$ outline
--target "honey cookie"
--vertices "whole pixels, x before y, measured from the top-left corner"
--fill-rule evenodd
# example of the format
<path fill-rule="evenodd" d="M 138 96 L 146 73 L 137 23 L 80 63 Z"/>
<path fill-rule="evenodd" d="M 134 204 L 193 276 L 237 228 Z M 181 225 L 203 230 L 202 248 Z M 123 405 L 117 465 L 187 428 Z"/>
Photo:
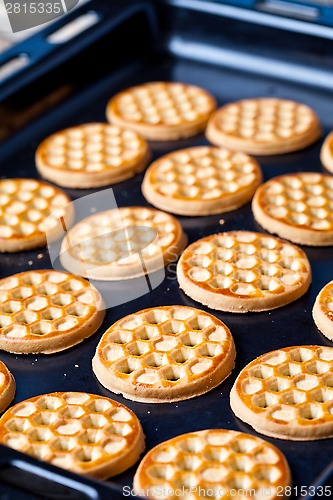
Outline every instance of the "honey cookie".
<path fill-rule="evenodd" d="M 193 136 L 204 130 L 211 114 L 216 108 L 216 102 L 212 95 L 203 89 L 192 85 L 170 82 L 150 82 L 124 90 L 112 98 L 108 103 L 106 112 L 109 123 L 134 130 L 149 140 L 162 141 L 174 140 Z"/>

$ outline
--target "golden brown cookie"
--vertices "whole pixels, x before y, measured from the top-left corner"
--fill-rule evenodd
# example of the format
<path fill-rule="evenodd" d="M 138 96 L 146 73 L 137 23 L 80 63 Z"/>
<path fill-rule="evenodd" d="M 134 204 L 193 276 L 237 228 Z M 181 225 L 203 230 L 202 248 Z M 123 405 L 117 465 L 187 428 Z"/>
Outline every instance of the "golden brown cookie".
<path fill-rule="evenodd" d="M 325 336 L 331 340 L 333 340 L 333 281 L 331 281 L 321 290 L 316 299 L 313 309 L 313 317 L 316 324 L 318 328 Z"/>
<path fill-rule="evenodd" d="M 265 311 L 283 306 L 301 297 L 307 290 L 311 282 L 311 270 L 309 261 L 303 251 L 297 247 L 279 239 L 259 233 L 244 231 L 233 231 L 212 235 L 201 239 L 193 243 L 185 249 L 177 265 L 177 276 L 180 288 L 193 299 L 213 309 L 238 313 Z"/>
<path fill-rule="evenodd" d="M 125 471 L 135 463 L 144 449 L 144 435 L 139 421 L 135 414 L 124 405 L 111 399 L 97 395 L 77 392 L 56 392 L 33 397 L 17 404 L 9 409 L 0 419 L 0 443 L 67 470 L 90 477 L 98 479 L 106 479 Z"/>
<path fill-rule="evenodd" d="M 257 190 L 253 199 L 252 208 L 255 219 L 260 225 L 270 233 L 274 233 L 295 243 L 311 246 L 333 246 L 333 177 L 317 173 L 295 173 L 276 177 L 261 185 Z"/>
<path fill-rule="evenodd" d="M 97 290 L 85 280 L 69 273 L 50 270 L 37 270 L 16 274 L 0 280 L 0 349 L 17 354 L 26 353 L 42 353 L 49 354 L 69 348 L 79 343 L 97 331 L 103 321 L 105 314 L 102 298 Z"/>
<path fill-rule="evenodd" d="M 129 178 L 142 171 L 149 161 L 150 153 L 147 143 L 140 135 L 131 130 L 122 129 L 118 127 L 101 123 L 91 123 L 77 126 L 60 131 L 45 139 L 39 146 L 36 152 L 36 166 L 43 177 L 65 187 L 74 188 L 89 188 L 105 186 L 119 182 Z"/>
<path fill-rule="evenodd" d="M 146 172 L 142 186 L 142 191 L 147 201 L 158 208 L 177 214 L 184 215 L 200 216 L 226 212 L 239 207 L 251 200 L 256 189 L 262 181 L 262 173 L 257 161 L 242 153 L 234 153 L 229 150 L 203 146 L 205 147 L 195 147 L 169 153 L 153 163 Z"/>
<path fill-rule="evenodd" d="M 324 166 L 329 172 L 333 174 L 333 132 L 331 132 L 326 138 L 323 144 L 321 149 L 320 156 L 321 161 Z"/>
<path fill-rule="evenodd" d="M 257 98 L 238 101 L 224 106 L 215 112 L 209 120 L 206 134 L 209 141 L 213 144 L 256 155 L 272 155 L 296 151 L 305 148 L 321 137 L 322 131 L 318 117 L 312 109 L 305 105 L 293 101 L 274 98 Z"/>
<path fill-rule="evenodd" d="M 236 416 L 253 427 L 258 432 L 265 435 L 281 439 L 300 441 L 314 440 L 333 437 L 333 348 L 309 345 L 283 348 L 264 354 L 253 361 L 242 370 L 231 391 L 230 398 L 231 407 Z"/>
<path fill-rule="evenodd" d="M 205 128 L 209 117 L 216 108 L 216 102 L 212 95 L 203 89 L 192 85 L 170 82 L 150 82 L 124 90 L 112 98 L 108 103 L 106 113 L 110 123 L 123 127 L 129 128 L 139 133 L 144 137 L 150 140 L 164 141 L 173 140 L 194 136 Z"/>
<path fill-rule="evenodd" d="M 287 461 L 283 454 L 273 445 L 257 437 L 236 431 L 220 429 L 210 429 L 180 435 L 157 445 L 142 459 L 134 478 L 134 488 L 136 495 L 151 499 L 168 498 L 189 498 L 193 500 L 199 500 L 203 498 L 233 498 L 242 499 L 249 498 L 273 500 L 280 497 L 285 498 L 283 489 L 291 484 L 291 476 Z"/>
<path fill-rule="evenodd" d="M 33 179 L 25 179 L 12 179 L 0 180 L 0 252 L 16 252 L 40 247 L 46 245 L 46 230 L 49 239 L 58 236 L 57 228 L 58 218 L 65 215 L 68 222 L 72 216 L 72 209 L 66 205 L 71 201 L 69 197 L 61 190 L 45 182 Z M 66 213 L 64 208 L 66 206 Z"/>
<path fill-rule="evenodd" d="M 14 398 L 15 395 L 16 385 L 14 377 L 4 363 L 0 361 L 0 413 L 7 409 L 7 408 Z"/>
<path fill-rule="evenodd" d="M 149 274 L 160 269 L 178 257 L 186 244 L 186 237 L 178 220 L 169 214 L 145 207 L 125 207 L 127 208 L 114 209 L 98 213 L 81 221 L 70 229 L 63 241 L 60 258 L 62 264 L 66 269 L 75 274 L 95 279 L 108 281 L 129 279 Z"/>
<path fill-rule="evenodd" d="M 101 384 L 114 393 L 120 393 L 126 398 L 136 401 L 151 403 L 159 403 L 184 400 L 206 393 L 221 383 L 230 373 L 234 366 L 235 350 L 232 336 L 225 324 L 215 317 L 203 311 L 188 307 L 177 305 L 146 309 L 122 318 L 109 328 L 100 341 L 93 359 L 93 370 Z"/>

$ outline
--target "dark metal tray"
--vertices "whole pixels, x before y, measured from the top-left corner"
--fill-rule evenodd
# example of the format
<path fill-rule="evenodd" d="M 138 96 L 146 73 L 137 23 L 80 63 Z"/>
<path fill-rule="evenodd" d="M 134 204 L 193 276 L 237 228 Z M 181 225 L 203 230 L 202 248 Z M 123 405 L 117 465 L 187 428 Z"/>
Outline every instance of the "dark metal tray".
<path fill-rule="evenodd" d="M 24 51 L 31 54 L 30 67 L 0 86 L 2 122 L 8 125 L 2 136 L 7 137 L 0 149 L 1 159 L 0 175 L 6 177 L 37 177 L 34 161 L 34 152 L 39 142 L 49 134 L 68 126 L 91 121 L 105 121 L 106 101 L 122 88 L 147 81 L 158 80 L 184 81 L 204 87 L 215 95 L 220 105 L 230 101 L 253 96 L 275 96 L 299 100 L 313 107 L 319 115 L 326 133 L 333 128 L 333 59 L 328 57 L 332 47 L 333 32 L 319 31 L 311 35 L 312 26 L 296 21 L 283 30 L 279 18 L 209 2 L 175 1 L 149 2 L 115 1 L 111 7 L 102 1 L 92 3 L 69 15 L 66 22 L 92 9 L 100 15 L 99 23 L 69 43 L 59 47 L 47 46 L 45 37 L 63 24 L 63 20 L 7 53 L 0 63 Z M 111 397 L 128 405 L 141 420 L 146 436 L 147 449 L 178 434 L 208 428 L 234 429 L 256 434 L 252 429 L 235 418 L 229 407 L 229 392 L 239 371 L 256 356 L 273 349 L 291 345 L 306 344 L 332 345 L 315 327 L 310 313 L 318 291 L 333 277 L 333 247 L 317 249 L 304 247 L 313 268 L 313 282 L 309 292 L 296 302 L 272 312 L 239 315 L 213 312 L 230 327 L 236 343 L 237 363 L 231 377 L 219 387 L 205 395 L 185 402 L 165 404 L 145 404 L 131 402 L 109 392 L 98 383 L 91 369 L 91 360 L 100 337 L 107 327 L 126 314 L 156 305 L 181 304 L 204 308 L 180 292 L 175 275 L 175 266 L 169 266 L 164 282 L 151 292 L 137 299 L 109 310 L 100 331 L 78 346 L 62 353 L 49 356 L 17 356 L 1 352 L 0 357 L 14 374 L 17 382 L 16 402 L 35 395 L 55 391 L 86 391 Z M 135 468 L 103 484 L 85 479 L 0 446 L 0 499 L 51 498 L 118 498 L 122 486 L 131 485 Z M 295 489 L 290 497 L 300 496 L 300 485 L 309 486 L 332 459 L 332 440 L 300 443 L 269 439 L 285 454 L 291 467 Z M 236 229 L 263 230 L 255 223 L 249 205 L 221 216 L 179 218 L 190 242 L 209 234 Z M 323 171 L 319 158 L 321 141 L 303 151 L 286 155 L 259 158 L 266 180 L 278 174 L 299 171 Z M 51 267 L 47 249 L 0 255 L 0 277 L 21 271 Z M 113 186 L 118 206 L 146 205 L 140 189 L 143 175 Z M 192 139 L 170 143 L 151 143 L 155 158 L 175 149 L 208 143 L 202 134 Z M 96 191 L 90 190 L 66 190 L 73 199 Z M 330 470 L 327 470 L 319 484 L 331 484 Z"/>

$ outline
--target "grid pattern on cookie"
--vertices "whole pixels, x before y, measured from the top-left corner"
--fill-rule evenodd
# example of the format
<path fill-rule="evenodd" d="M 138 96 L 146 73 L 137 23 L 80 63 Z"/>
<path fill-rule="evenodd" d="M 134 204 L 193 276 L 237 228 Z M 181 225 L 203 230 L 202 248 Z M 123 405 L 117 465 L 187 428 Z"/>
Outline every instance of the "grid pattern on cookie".
<path fill-rule="evenodd" d="M 192 308 L 177 306 L 158 307 L 145 310 L 126 317 L 116 323 L 105 333 L 98 348 L 98 352 L 103 363 L 112 375 L 127 381 L 128 385 L 140 383 L 140 387 L 159 385 L 166 387 L 181 387 L 196 378 L 200 378 L 212 371 L 222 362 L 229 351 L 232 340 L 231 334 L 222 322 L 208 314 Z"/>
<path fill-rule="evenodd" d="M 225 134 L 232 136 L 237 136 L 244 140 L 249 140 L 264 143 L 287 140 L 310 133 L 317 124 L 317 119 L 313 111 L 308 106 L 291 101 L 276 99 L 252 99 L 241 101 L 227 105 L 218 112 L 217 127 Z"/>
<path fill-rule="evenodd" d="M 213 147 L 198 147 L 174 152 L 157 161 L 149 169 L 149 180 L 153 188 L 161 194 L 172 198 L 208 200 L 234 195 L 239 192 L 257 184 L 261 176 L 260 169 L 256 162 L 247 155 Z"/>
<path fill-rule="evenodd" d="M 320 307 L 325 315 L 332 321 L 332 327 L 333 325 L 333 282 L 330 282 L 322 289 L 320 293 L 319 298 Z"/>
<path fill-rule="evenodd" d="M 333 177 L 317 173 L 300 173 L 277 177 L 265 183 L 260 189 L 258 199 L 261 208 L 271 217 L 292 226 L 309 229 L 317 231 L 333 231 Z"/>
<path fill-rule="evenodd" d="M 4 363 L 0 361 L 0 399 L 3 394 L 7 389 L 10 383 L 11 379 L 10 374 L 8 369 Z"/>
<path fill-rule="evenodd" d="M 28 238 L 37 237 L 44 233 L 46 229 L 51 229 L 56 226 L 58 221 L 57 217 L 64 215 L 64 210 L 61 208 L 71 201 L 62 190 L 43 182 L 32 179 L 9 179 L 7 180 L 0 180 L 0 232 L 1 238 L 7 239 L 16 237 L 21 238 Z"/>
<path fill-rule="evenodd" d="M 145 489 L 153 489 L 163 486 L 172 490 L 181 489 L 188 490 L 186 498 L 193 500 L 208 496 L 217 499 L 222 499 L 233 490 L 239 490 L 238 498 L 248 498 L 245 491 L 243 497 L 240 490 L 256 490 L 254 498 L 262 498 L 262 489 L 266 489 L 267 498 L 275 498 L 278 485 L 284 486 L 288 483 L 289 475 L 286 463 L 280 451 L 269 443 L 265 441 L 250 435 L 234 431 L 215 429 L 190 433 L 176 437 L 157 446 L 144 458 L 137 473 L 139 485 Z M 215 489 L 216 495 L 212 496 L 211 492 Z M 159 498 L 157 494 L 152 497 Z"/>
<path fill-rule="evenodd" d="M 266 419 L 299 426 L 318 424 L 325 422 L 333 422 L 333 348 L 316 346 L 298 346 L 280 349 L 263 355 L 244 368 L 236 382 L 236 391 L 246 406 L 256 413 L 264 413 Z"/>
<path fill-rule="evenodd" d="M 228 233 L 221 233 L 204 238 L 192 244 L 183 252 L 181 265 L 190 280 L 198 286 L 215 293 L 220 293 L 231 296 L 257 298 L 273 294 L 283 294 L 291 289 L 302 285 L 308 276 L 309 266 L 306 256 L 299 248 L 276 238 L 257 233 L 242 231 L 233 231 Z"/>
<path fill-rule="evenodd" d="M 140 123 L 141 122 L 151 125 L 159 125 L 178 126 L 199 121 L 207 117 L 213 111 L 215 104 L 211 96 L 202 89 L 197 87 L 178 83 L 174 83 L 156 82 L 134 87 L 122 92 L 111 101 L 116 107 L 117 114 L 127 121 Z"/>
<path fill-rule="evenodd" d="M 86 471 L 123 455 L 131 445 L 140 431 L 139 423 L 134 414 L 123 405 L 110 399 L 92 394 L 67 392 L 68 393 L 53 393 L 35 397 L 17 404 L 8 410 L 0 420 L 0 442 L 8 446 L 63 468 L 84 473 Z"/>
<path fill-rule="evenodd" d="M 109 170 L 118 173 L 119 169 L 127 167 L 138 162 L 143 158 L 147 151 L 147 146 L 145 141 L 136 132 L 122 129 L 117 126 L 102 124 L 90 124 L 78 126 L 61 131 L 47 138 L 39 147 L 37 153 L 45 165 L 57 169 L 62 169 L 74 171 L 95 173 Z"/>
<path fill-rule="evenodd" d="M 0 337 L 23 340 L 28 341 L 40 337 L 61 336 L 75 328 L 81 327 L 90 320 L 97 310 L 95 291 L 91 287 L 87 281 L 79 277 L 63 272 L 44 270 L 46 271 L 30 271 L 11 276 L 0 281 Z"/>
<path fill-rule="evenodd" d="M 152 209 L 137 207 L 128 207 L 102 212 L 82 221 L 72 228 L 68 235 L 68 241 L 70 245 L 69 251 L 76 258 L 95 265 L 104 265 L 109 262 L 119 266 L 126 266 L 140 262 L 140 255 L 144 256 L 145 261 L 160 255 L 164 251 L 175 244 L 179 235 L 179 229 L 176 219 L 169 215 Z"/>

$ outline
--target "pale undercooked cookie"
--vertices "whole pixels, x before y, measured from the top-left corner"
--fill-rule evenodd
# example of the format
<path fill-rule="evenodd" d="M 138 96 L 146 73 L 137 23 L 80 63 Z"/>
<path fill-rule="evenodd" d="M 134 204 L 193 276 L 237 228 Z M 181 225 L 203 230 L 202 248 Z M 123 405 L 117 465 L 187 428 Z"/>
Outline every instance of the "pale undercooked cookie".
<path fill-rule="evenodd" d="M 230 373 L 234 366 L 235 350 L 233 339 L 229 329 L 217 318 L 203 311 L 188 307 L 177 305 L 149 308 L 124 317 L 109 328 L 100 341 L 93 359 L 93 370 L 101 384 L 114 393 L 121 393 L 124 397 L 135 401 L 156 403 L 185 400 L 206 393 L 221 383 Z"/>
<path fill-rule="evenodd" d="M 186 237 L 178 220 L 170 215 L 156 210 L 143 207 L 127 207 L 98 213 L 81 221 L 69 230 L 62 243 L 60 258 L 62 265 L 71 272 L 94 279 L 107 281 L 129 279 L 145 275 L 161 269 L 170 262 L 176 259 L 186 244 Z"/>
<path fill-rule="evenodd" d="M 14 398 L 16 387 L 15 380 L 13 376 L 7 367 L 4 363 L 0 361 L 0 413 L 2 412 L 7 408 Z"/>
<path fill-rule="evenodd" d="M 218 500 L 235 497 L 239 500 L 249 498 L 272 500 L 279 497 L 286 498 L 284 494 L 284 488 L 291 485 L 291 477 L 289 467 L 286 459 L 279 449 L 266 441 L 254 436 L 236 431 L 220 429 L 209 429 L 180 435 L 159 444 L 149 451 L 140 463 L 134 478 L 134 489 L 137 496 L 143 496 L 150 499 L 169 498 L 175 499 L 178 497 L 199 500 L 203 498 L 213 498 Z"/>
<path fill-rule="evenodd" d="M 175 214 L 199 216 L 226 212 L 239 207 L 250 201 L 256 189 L 262 181 L 262 173 L 257 161 L 242 153 L 235 153 L 225 149 L 203 146 L 205 147 L 194 147 L 169 153 L 153 163 L 146 172 L 142 186 L 142 191 L 148 202 L 159 208 Z"/>
<path fill-rule="evenodd" d="M 259 98 L 257 99 L 247 99 L 225 105 L 214 113 L 209 121 L 206 134 L 209 141 L 218 146 L 222 146 L 251 154 L 264 155 L 270 155 L 291 152 L 305 148 L 317 140 L 322 134 L 319 119 L 313 110 L 307 106 L 293 101 L 274 98 Z"/>
<path fill-rule="evenodd" d="M 299 244 L 311 246 L 328 246 L 333 245 L 333 177 L 317 173 L 306 173 L 302 172 L 275 177 L 262 185 L 258 188 L 253 199 L 252 208 L 255 219 L 266 230 L 271 233 L 275 233 L 282 237 Z"/>
<path fill-rule="evenodd" d="M 323 144 L 321 149 L 320 156 L 321 161 L 324 166 L 329 172 L 333 174 L 333 132 L 331 132 L 326 138 Z"/>
<path fill-rule="evenodd" d="M 30 398 L 11 407 L 0 419 L 0 443 L 67 470 L 93 478 L 104 479 L 114 476 L 126 470 L 136 462 L 144 449 L 144 435 L 139 421 L 135 414 L 124 405 L 111 399 L 97 395 L 77 392 L 55 392 Z"/>
<path fill-rule="evenodd" d="M 193 299 L 213 309 L 238 313 L 265 311 L 283 306 L 301 297 L 307 290 L 311 282 L 311 270 L 309 261 L 303 251 L 297 247 L 277 238 L 258 233 L 246 231 L 233 231 L 212 235 L 201 239 L 193 243 L 185 249 L 177 265 L 177 276 L 180 288 Z"/>
<path fill-rule="evenodd" d="M 150 153 L 147 143 L 140 135 L 133 131 L 102 123 L 91 123 L 77 126 L 60 131 L 45 139 L 38 147 L 35 160 L 37 168 L 42 176 L 62 186 L 72 188 L 89 188 L 105 186 L 119 182 L 129 178 L 142 171 L 149 161 Z"/>
<path fill-rule="evenodd" d="M 264 354 L 253 361 L 244 368 L 236 380 L 230 394 L 231 407 L 236 416 L 251 426 L 258 432 L 265 435 L 281 439 L 300 441 L 314 440 L 333 437 L 333 348 L 308 345 L 283 348 Z"/>
<path fill-rule="evenodd" d="M 190 137 L 195 135 L 204 129 L 211 114 L 216 108 L 216 102 L 212 95 L 198 87 L 181 83 L 167 82 L 150 82 L 124 90 L 112 98 L 107 105 L 107 118 L 111 123 L 134 130 L 150 140 L 164 141 Z"/>
<path fill-rule="evenodd" d="M 77 344 L 97 331 L 103 321 L 105 313 L 102 299 L 98 291 L 84 279 L 65 272 L 49 270 L 37 270 L 16 274 L 0 280 L 0 349 L 6 351 L 19 354 L 24 353 L 42 353 L 49 354 L 64 350 Z"/>
<path fill-rule="evenodd" d="M 61 216 L 66 217 L 66 221 L 70 222 L 72 215 L 72 210 L 69 204 L 71 200 L 63 191 L 47 183 L 33 179 L 25 179 L 12 179 L 0 180 L 0 252 L 16 252 L 40 247 L 46 245 L 46 231 L 48 238 L 58 237 L 57 227 L 58 220 Z"/>
<path fill-rule="evenodd" d="M 316 299 L 313 309 L 313 317 L 316 324 L 318 328 L 325 336 L 331 340 L 333 340 L 333 280 L 321 290 Z"/>

